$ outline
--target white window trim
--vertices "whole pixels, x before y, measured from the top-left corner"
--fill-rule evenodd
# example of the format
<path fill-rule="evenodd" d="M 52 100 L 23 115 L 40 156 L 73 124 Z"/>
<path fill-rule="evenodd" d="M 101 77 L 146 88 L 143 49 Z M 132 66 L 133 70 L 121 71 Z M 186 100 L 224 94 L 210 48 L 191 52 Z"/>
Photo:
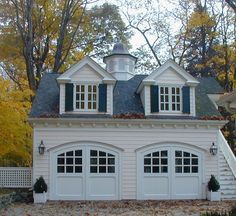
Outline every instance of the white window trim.
<path fill-rule="evenodd" d="M 84 113 L 98 113 L 99 99 L 99 82 L 77 82 L 79 83 L 74 83 L 73 100 L 73 107 L 75 112 Z M 87 109 L 88 99 L 88 85 L 96 85 L 97 87 L 97 92 L 96 92 L 97 94 L 96 109 Z M 84 101 L 85 105 L 85 109 L 77 109 L 76 106 L 76 86 L 79 85 L 85 85 L 85 99 Z"/>
<path fill-rule="evenodd" d="M 168 114 L 182 114 L 182 101 L 183 103 L 182 94 L 182 89 L 183 85 L 175 85 L 163 84 L 159 85 L 161 84 L 158 85 L 159 91 L 158 97 L 159 101 L 159 113 Z M 180 88 L 180 110 L 178 111 L 172 111 L 172 95 L 171 91 L 170 91 L 172 87 L 176 88 Z M 160 92 L 161 87 L 168 87 L 169 89 L 169 94 L 168 94 L 170 99 L 168 105 L 169 103 L 169 108 L 171 108 L 171 111 L 170 109 L 168 110 L 161 110 L 161 90 Z"/>

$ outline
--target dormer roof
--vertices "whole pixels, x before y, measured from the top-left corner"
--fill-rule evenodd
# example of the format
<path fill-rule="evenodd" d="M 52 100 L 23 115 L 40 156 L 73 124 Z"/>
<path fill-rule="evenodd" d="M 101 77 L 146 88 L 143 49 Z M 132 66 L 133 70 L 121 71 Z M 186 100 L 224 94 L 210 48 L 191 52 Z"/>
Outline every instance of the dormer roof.
<path fill-rule="evenodd" d="M 187 72 L 181 67 L 177 64 L 171 59 L 169 59 L 161 66 L 155 70 L 148 76 L 144 79 L 139 87 L 138 86 L 137 93 L 139 93 L 140 92 L 144 85 L 153 85 L 157 83 L 158 77 L 160 77 L 163 73 L 169 69 L 172 69 L 176 74 L 178 76 L 182 79 L 183 79 L 187 86 L 197 86 L 199 83 L 199 81 Z"/>

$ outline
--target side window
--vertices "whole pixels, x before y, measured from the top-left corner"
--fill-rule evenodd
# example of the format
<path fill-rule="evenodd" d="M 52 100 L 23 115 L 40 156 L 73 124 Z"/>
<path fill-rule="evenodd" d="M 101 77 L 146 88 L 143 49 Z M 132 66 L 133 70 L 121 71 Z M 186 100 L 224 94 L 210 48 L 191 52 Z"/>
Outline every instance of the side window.
<path fill-rule="evenodd" d="M 124 71 L 125 69 L 125 61 L 122 59 L 120 59 L 118 63 L 119 67 L 119 71 Z"/>

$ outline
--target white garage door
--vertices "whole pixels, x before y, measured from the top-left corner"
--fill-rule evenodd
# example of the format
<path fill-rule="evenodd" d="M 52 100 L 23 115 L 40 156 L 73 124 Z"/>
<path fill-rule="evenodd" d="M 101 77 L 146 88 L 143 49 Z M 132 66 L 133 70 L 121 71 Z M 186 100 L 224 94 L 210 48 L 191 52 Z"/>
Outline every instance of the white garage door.
<path fill-rule="evenodd" d="M 118 166 L 119 160 L 118 153 L 107 149 L 94 147 L 94 146 L 82 146 L 77 145 L 77 147 L 68 148 L 52 153 L 52 158 L 51 169 L 53 182 L 51 185 L 51 194 L 50 198 L 54 200 L 111 200 L 118 199 Z"/>
<path fill-rule="evenodd" d="M 201 158 L 201 154 L 193 150 L 179 147 L 160 147 L 158 148 L 154 148 L 138 153 L 138 164 L 139 168 L 138 173 L 138 186 L 137 195 L 138 199 L 201 199 L 202 197 L 201 187 L 202 181 Z"/>

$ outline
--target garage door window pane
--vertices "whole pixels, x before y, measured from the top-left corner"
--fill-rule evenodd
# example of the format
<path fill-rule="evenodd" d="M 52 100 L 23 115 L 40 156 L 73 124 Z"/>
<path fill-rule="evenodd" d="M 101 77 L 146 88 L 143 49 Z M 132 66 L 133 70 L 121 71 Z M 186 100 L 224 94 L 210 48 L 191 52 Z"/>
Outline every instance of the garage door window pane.
<path fill-rule="evenodd" d="M 90 151 L 90 156 L 97 156 L 97 151 L 93 150 Z"/>
<path fill-rule="evenodd" d="M 66 158 L 66 164 L 73 164 L 73 158 Z"/>
<path fill-rule="evenodd" d="M 162 166 L 161 168 L 161 172 L 164 173 L 168 173 L 168 167 L 166 166 Z"/>
<path fill-rule="evenodd" d="M 58 156 L 57 160 L 57 164 L 64 164 L 64 160 L 65 162 L 64 158 L 59 158 Z"/>
<path fill-rule="evenodd" d="M 106 166 L 99 166 L 99 173 L 106 173 Z"/>
<path fill-rule="evenodd" d="M 76 150 L 75 152 L 75 156 L 82 156 L 82 150 Z"/>
<path fill-rule="evenodd" d="M 67 166 L 66 169 L 66 173 L 73 173 L 73 166 Z"/>
<path fill-rule="evenodd" d="M 175 171 L 177 173 L 182 173 L 182 166 L 176 166 Z"/>
<path fill-rule="evenodd" d="M 153 165 L 158 165 L 159 163 L 159 158 L 153 158 L 152 161 Z"/>
<path fill-rule="evenodd" d="M 108 173 L 115 173 L 115 167 L 113 166 L 108 166 Z"/>
<path fill-rule="evenodd" d="M 82 166 L 75 166 L 75 173 L 82 173 Z"/>
<path fill-rule="evenodd" d="M 198 173 L 198 167 L 197 166 L 193 166 L 192 169 L 192 173 Z"/>
<path fill-rule="evenodd" d="M 90 158 L 90 164 L 93 165 L 95 164 L 96 166 L 97 162 L 97 158 Z"/>
<path fill-rule="evenodd" d="M 72 150 L 74 151 L 70 151 L 63 153 L 57 155 L 57 173 L 82 173 L 82 150 Z"/>
<path fill-rule="evenodd" d="M 106 156 L 106 153 L 102 151 L 99 151 L 99 156 Z"/>
<path fill-rule="evenodd" d="M 64 166 L 58 166 L 57 168 L 57 172 L 60 173 L 64 173 L 65 169 L 64 171 Z"/>
<path fill-rule="evenodd" d="M 194 154 L 188 153 L 190 152 L 180 151 L 175 151 L 175 172 L 178 173 L 198 173 L 198 156 Z"/>
<path fill-rule="evenodd" d="M 90 150 L 90 172 L 93 173 L 115 173 L 115 157 L 113 154 L 102 151 L 94 150 Z"/>
<path fill-rule="evenodd" d="M 198 163 L 198 159 L 197 158 L 193 158 L 192 161 L 192 162 L 193 165 L 197 165 Z"/>
<path fill-rule="evenodd" d="M 150 165 L 151 163 L 151 158 L 144 158 L 144 165 Z"/>
<path fill-rule="evenodd" d="M 143 160 L 144 168 L 144 173 L 167 173 L 168 171 L 168 151 L 166 150 L 162 151 L 158 151 L 154 152 L 144 155 L 144 162 Z"/>
<path fill-rule="evenodd" d="M 155 173 L 159 173 L 160 172 L 159 167 L 160 166 L 153 166 L 153 168 L 152 172 Z"/>
<path fill-rule="evenodd" d="M 115 163 L 115 158 L 108 158 L 108 164 L 110 165 L 114 165 Z"/>
<path fill-rule="evenodd" d="M 66 152 L 66 156 L 73 156 L 73 151 L 68 151 L 70 152 Z"/>
<path fill-rule="evenodd" d="M 90 166 L 90 173 L 97 173 L 97 166 Z"/>
<path fill-rule="evenodd" d="M 144 173 L 151 173 L 151 166 L 144 166 Z"/>
<path fill-rule="evenodd" d="M 101 165 L 105 165 L 106 163 L 106 158 L 99 158 L 99 164 Z"/>

